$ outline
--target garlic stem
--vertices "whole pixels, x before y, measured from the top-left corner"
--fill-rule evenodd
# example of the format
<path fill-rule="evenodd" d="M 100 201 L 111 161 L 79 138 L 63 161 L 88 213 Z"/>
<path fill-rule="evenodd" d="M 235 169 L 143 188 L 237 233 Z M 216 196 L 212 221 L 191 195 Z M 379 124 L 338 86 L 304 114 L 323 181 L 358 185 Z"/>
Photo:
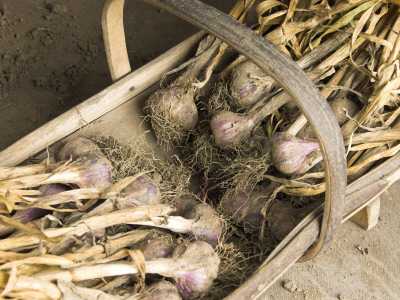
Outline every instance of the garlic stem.
<path fill-rule="evenodd" d="M 172 212 L 172 208 L 165 205 L 154 205 L 152 206 L 139 206 L 128 209 L 116 211 L 100 216 L 98 216 L 75 222 L 68 227 L 46 229 L 42 232 L 49 238 L 52 238 L 67 235 L 76 235 L 80 236 L 90 231 L 93 231 L 120 224 L 130 223 L 144 219 L 167 215 L 168 213 Z M 13 237 L 1 240 L 0 241 L 0 250 L 8 250 L 16 248 L 32 246 L 40 243 L 40 239 L 32 236 L 21 236 L 19 237 Z"/>
<path fill-rule="evenodd" d="M 146 273 L 157 274 L 167 277 L 173 278 L 179 291 L 186 298 L 192 298 L 197 297 L 208 291 L 213 281 L 217 276 L 220 260 L 217 254 L 210 245 L 204 242 L 199 241 L 186 244 L 180 244 L 174 251 L 172 258 L 160 258 L 151 260 L 145 262 Z M 105 277 L 140 273 L 138 269 L 132 262 L 120 262 L 100 264 L 89 266 L 82 266 L 71 268 L 67 270 L 47 271 L 35 274 L 32 277 L 37 280 L 48 281 L 56 280 L 71 281 L 79 281 Z"/>

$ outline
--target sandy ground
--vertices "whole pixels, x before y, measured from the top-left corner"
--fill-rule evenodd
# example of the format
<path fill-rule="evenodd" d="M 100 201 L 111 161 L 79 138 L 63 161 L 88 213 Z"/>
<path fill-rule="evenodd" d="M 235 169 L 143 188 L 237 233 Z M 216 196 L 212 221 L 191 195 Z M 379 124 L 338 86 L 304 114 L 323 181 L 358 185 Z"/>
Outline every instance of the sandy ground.
<path fill-rule="evenodd" d="M 92 0 L 45 1 L 41 0 L 0 0 L 0 150 L 6 147 L 53 118 L 110 85 L 111 81 L 103 48 L 100 21 L 102 1 Z M 334 243 L 322 254 L 312 261 L 294 266 L 266 292 L 262 299 L 400 299 L 399 275 L 400 237 L 400 209 L 397 199 L 400 189 L 400 184 L 395 184 L 382 198 L 382 212 L 379 224 L 370 231 L 364 231 L 351 222 L 344 223 Z M 133 70 L 139 67 L 178 43 L 188 36 L 197 31 L 194 27 L 158 9 L 138 0 L 126 1 L 125 19 L 128 50 Z M 231 1 L 207 1 L 224 10 L 230 9 Z"/>
<path fill-rule="evenodd" d="M 400 205 L 397 200 L 400 190 L 400 183 L 398 182 L 381 196 L 381 213 L 379 223 L 369 231 L 365 231 L 350 221 L 343 224 L 335 240 L 327 250 L 309 262 L 296 264 L 277 281 L 265 294 L 261 299 L 399 299 L 400 295 L 399 277 L 400 271 L 399 257 L 400 253 L 399 246 L 400 223 L 398 217 L 400 213 Z"/>

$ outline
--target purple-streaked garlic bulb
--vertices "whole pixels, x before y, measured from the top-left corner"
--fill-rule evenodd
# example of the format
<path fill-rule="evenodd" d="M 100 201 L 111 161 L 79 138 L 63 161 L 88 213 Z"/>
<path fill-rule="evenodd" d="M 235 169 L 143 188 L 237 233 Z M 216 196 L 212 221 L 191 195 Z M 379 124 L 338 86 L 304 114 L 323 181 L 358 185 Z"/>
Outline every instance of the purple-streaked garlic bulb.
<path fill-rule="evenodd" d="M 234 100 L 239 107 L 243 108 L 252 106 L 264 98 L 271 90 L 274 86 L 275 82 L 272 78 L 268 76 L 255 64 L 250 60 L 241 63 L 233 69 L 232 74 L 232 78 L 230 82 L 230 90 Z"/>
<path fill-rule="evenodd" d="M 168 88 L 158 91 L 150 96 L 146 104 L 145 110 L 150 116 L 152 126 L 159 141 L 167 143 L 181 143 L 187 136 L 188 132 L 194 129 L 198 122 L 198 111 L 195 102 L 195 83 L 199 74 L 203 71 L 212 56 L 221 44 L 220 40 L 208 37 L 206 42 L 201 44 L 196 54 L 196 58 L 184 66 L 185 70 Z M 201 85 L 196 88 L 204 87 L 209 78 L 207 78 Z"/>
<path fill-rule="evenodd" d="M 81 156 L 86 155 L 90 153 L 94 153 L 101 154 L 101 149 L 90 140 L 86 138 L 82 137 L 77 137 L 67 142 L 62 148 L 59 153 L 57 157 L 59 161 L 63 161 L 71 159 L 74 160 Z"/>
<path fill-rule="evenodd" d="M 253 227 L 260 225 L 263 217 L 261 211 L 263 203 L 266 199 L 260 187 L 256 187 L 251 190 L 242 190 L 237 192 L 231 196 L 224 196 L 221 202 L 221 206 L 225 215 L 232 217 L 236 221 L 245 225 Z"/>
<path fill-rule="evenodd" d="M 270 184 L 258 185 L 251 189 L 235 191 L 236 190 L 228 190 L 223 197 L 220 203 L 220 205 L 225 215 L 230 217 L 237 222 L 243 224 L 247 230 L 252 230 L 259 227 L 264 219 L 261 211 L 266 202 L 278 184 L 274 182 L 268 183 Z"/>
<path fill-rule="evenodd" d="M 127 208 L 134 206 L 143 205 L 152 205 L 159 204 L 160 192 L 158 186 L 151 178 L 144 174 L 139 176 L 124 188 L 118 193 L 118 198 L 122 198 L 126 200 L 127 204 L 126 206 L 121 203 L 122 209 Z"/>
<path fill-rule="evenodd" d="M 169 90 L 164 94 L 162 99 L 163 105 L 168 112 L 170 116 L 172 121 L 177 123 L 179 127 L 181 127 L 185 130 L 189 130 L 194 129 L 198 122 L 198 113 L 197 108 L 194 102 L 194 93 L 192 89 L 188 88 L 187 90 L 181 89 Z"/>
<path fill-rule="evenodd" d="M 22 210 L 17 211 L 13 217 L 13 219 L 22 223 L 25 224 L 29 222 L 40 218 L 44 216 L 48 213 L 50 212 L 50 210 L 34 207 L 29 207 L 28 209 Z M 50 184 L 48 185 L 42 186 L 38 189 L 43 193 L 38 197 L 40 198 L 57 194 L 69 190 L 68 186 L 61 184 Z"/>
<path fill-rule="evenodd" d="M 144 256 L 145 260 L 149 260 L 157 258 L 162 258 L 169 257 L 173 251 L 173 248 L 169 245 L 168 245 L 166 241 L 161 239 L 150 239 L 146 241 L 145 241 L 136 247 L 136 249 L 141 250 Z"/>
<path fill-rule="evenodd" d="M 283 240 L 296 225 L 313 210 L 322 203 L 319 201 L 310 204 L 300 209 L 296 209 L 291 203 L 277 200 L 275 200 L 271 205 L 268 212 L 267 216 L 268 222 L 269 227 L 273 236 L 279 241 Z"/>
<path fill-rule="evenodd" d="M 111 185 L 111 164 L 104 156 L 93 153 L 88 154 L 80 157 L 76 160 L 60 166 L 51 173 L 46 173 L 21 177 L 1 182 L 6 186 L 18 186 L 22 188 L 26 188 L 56 183 L 76 185 L 80 188 L 92 188 L 97 189 L 101 192 Z"/>
<path fill-rule="evenodd" d="M 124 209 L 136 206 L 149 205 L 154 205 L 159 204 L 160 192 L 157 184 L 145 174 L 138 174 L 138 175 L 126 177 L 115 184 L 106 190 L 103 198 L 108 198 L 102 203 L 89 212 L 81 216 L 81 218 L 87 218 L 104 214 L 112 211 L 116 209 Z"/>
<path fill-rule="evenodd" d="M 172 279 L 179 292 L 184 299 L 193 299 L 201 296 L 208 292 L 213 282 L 217 277 L 220 260 L 218 255 L 210 244 L 202 241 L 198 241 L 185 244 L 181 244 L 175 248 L 171 258 L 159 258 L 145 261 L 145 269 L 147 274 L 158 274 Z M 52 270 L 36 273 L 32 277 L 36 279 L 48 281 L 56 280 L 73 281 L 80 281 L 98 278 L 138 273 L 138 268 L 130 262 L 120 261 L 119 262 L 73 267 L 66 269 Z"/>
<path fill-rule="evenodd" d="M 71 215 L 68 219 L 64 221 L 67 224 L 71 224 L 80 220 L 102 215 L 113 211 L 117 209 L 127 209 L 135 206 L 150 205 L 155 205 L 159 204 L 159 199 L 160 193 L 157 184 L 145 174 L 139 174 L 139 175 L 127 177 L 121 180 L 106 190 L 103 194 L 107 198 L 104 202 L 85 214 L 79 213 L 75 215 Z M 69 248 L 75 243 L 75 239 L 71 238 L 63 242 L 65 243 L 53 251 L 54 254 L 62 253 L 60 249 L 64 250 Z M 94 231 L 96 237 L 104 236 L 104 229 Z"/>
<path fill-rule="evenodd" d="M 58 194 L 59 193 L 69 190 L 69 187 L 66 186 L 62 184 L 57 184 L 57 183 L 55 184 L 51 184 L 44 186 L 42 186 L 38 189 L 43 193 L 38 197 L 40 198 Z"/>
<path fill-rule="evenodd" d="M 210 245 L 205 242 L 199 241 L 186 244 L 181 244 L 175 248 L 172 258 L 176 263 L 175 270 L 171 270 L 170 274 L 161 274 L 172 278 L 179 292 L 184 299 L 191 299 L 196 298 L 208 292 L 212 284 L 213 280 L 217 277 L 220 260 L 217 254 Z"/>
<path fill-rule="evenodd" d="M 360 109 L 356 103 L 345 96 L 343 96 L 343 93 L 338 93 L 340 94 L 336 96 L 328 102 L 337 121 L 340 127 L 349 120 L 348 116 L 353 117 Z M 308 124 L 302 128 L 299 132 L 297 136 L 303 139 L 315 139 L 314 129 Z"/>
<path fill-rule="evenodd" d="M 211 128 L 213 133 L 215 144 L 221 148 L 232 148 L 240 144 L 244 141 L 250 138 L 253 129 L 255 125 L 255 118 L 252 116 L 241 115 L 231 112 L 226 111 L 222 111 L 213 116 L 210 123 Z"/>
<path fill-rule="evenodd" d="M 27 224 L 28 222 L 36 220 L 41 218 L 47 214 L 52 211 L 44 209 L 35 207 L 29 207 L 28 209 L 22 210 L 17 211 L 11 218 L 23 224 Z M 48 185 L 42 186 L 38 189 L 43 193 L 38 198 L 54 195 L 65 191 L 69 189 L 67 186 L 60 184 L 50 184 Z M 8 234 L 16 230 L 12 227 L 6 226 L 0 224 L 0 236 Z"/>
<path fill-rule="evenodd" d="M 340 126 L 342 125 L 349 120 L 347 116 L 346 115 L 346 110 L 348 115 L 352 117 L 360 110 L 357 104 L 348 98 L 349 97 L 339 95 L 330 101 L 328 102 Z"/>
<path fill-rule="evenodd" d="M 147 288 L 146 289 L 143 295 L 140 295 L 138 299 L 143 300 L 179 300 L 183 299 L 181 298 L 177 289 L 174 284 L 170 282 L 165 280 L 161 280 L 161 281 L 154 283 Z"/>
<path fill-rule="evenodd" d="M 93 152 L 89 152 L 72 161 L 67 162 L 55 169 L 50 173 L 46 173 L 20 177 L 8 180 L 2 182 L 3 187 L 6 188 L 10 186 L 17 186 L 21 188 L 25 188 L 54 183 L 73 184 L 81 188 L 96 188 L 101 191 L 110 186 L 111 182 L 111 177 L 112 165 L 101 153 Z"/>
<path fill-rule="evenodd" d="M 92 153 L 90 153 L 83 156 L 81 156 L 70 164 L 63 170 L 56 172 L 44 182 L 47 183 L 55 183 L 74 184 L 81 188 L 95 188 L 103 190 L 111 185 L 111 164 L 103 155 Z"/>
<path fill-rule="evenodd" d="M 105 158 L 101 151 L 101 149 L 90 140 L 83 137 L 78 137 L 71 140 L 65 144 L 58 154 L 58 159 L 63 161 L 71 159 L 78 162 L 77 164 L 85 165 L 85 162 L 88 167 L 87 171 L 83 171 L 83 175 L 85 178 L 81 184 L 73 182 L 65 182 L 68 183 L 77 184 L 80 188 L 89 187 L 97 187 L 101 188 L 108 187 L 111 180 L 111 175 L 112 165 L 109 160 Z M 98 180 L 99 184 L 94 183 Z"/>
<path fill-rule="evenodd" d="M 317 141 L 305 140 L 299 139 L 288 133 L 283 132 L 275 134 L 272 140 L 272 148 L 271 152 L 272 160 L 274 165 L 282 174 L 289 175 L 296 175 L 301 174 L 305 172 L 309 166 L 308 160 L 314 151 L 319 150 L 319 144 Z"/>
<path fill-rule="evenodd" d="M 152 126 L 157 136 L 161 140 L 165 140 L 167 134 L 170 141 L 179 143 L 188 131 L 193 130 L 196 126 L 198 122 L 198 111 L 194 99 L 194 91 L 193 87 L 176 86 L 172 85 L 170 88 L 159 91 L 151 95 L 146 104 L 146 110 L 150 115 Z"/>
<path fill-rule="evenodd" d="M 195 206 L 194 209 L 187 214 L 186 217 L 193 220 L 192 231 L 195 236 L 203 239 L 213 246 L 217 246 L 222 233 L 223 228 L 223 224 L 222 220 L 215 210 L 209 205 L 204 203 L 200 203 Z"/>
<path fill-rule="evenodd" d="M 291 203 L 280 201 L 274 201 L 271 205 L 269 209 L 268 216 L 268 224 L 270 228 L 272 235 L 279 241 L 283 240 L 283 239 L 296 225 L 295 213 L 295 209 Z"/>
<path fill-rule="evenodd" d="M 215 144 L 221 148 L 234 148 L 238 145 L 243 143 L 251 137 L 254 129 L 268 116 L 287 101 L 286 97 L 278 97 L 275 99 L 265 103 L 264 105 L 245 114 L 239 114 L 228 111 L 221 111 L 213 116 L 210 122 L 210 126 L 212 130 L 215 141 Z"/>

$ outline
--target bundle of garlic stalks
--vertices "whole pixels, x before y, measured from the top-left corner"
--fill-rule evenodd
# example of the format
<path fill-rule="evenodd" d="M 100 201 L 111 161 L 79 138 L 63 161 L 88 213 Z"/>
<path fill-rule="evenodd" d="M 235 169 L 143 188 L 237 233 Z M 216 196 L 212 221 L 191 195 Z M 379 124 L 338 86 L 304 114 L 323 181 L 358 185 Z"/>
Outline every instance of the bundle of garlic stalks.
<path fill-rule="evenodd" d="M 188 176 L 176 161 L 158 163 L 151 154 L 146 154 L 140 148 L 121 150 L 108 140 L 97 140 L 103 147 L 103 151 L 90 140 L 81 137 L 69 141 L 57 155 L 58 162 L 50 163 L 50 158 L 41 164 L 1 169 L 0 191 L 2 213 L 0 217 L 0 261 L 0 284 L 2 297 L 20 299 L 72 299 L 79 297 L 86 299 L 147 299 L 193 299 L 208 293 L 219 271 L 221 259 L 225 259 L 219 244 L 223 231 L 223 221 L 210 205 L 197 201 L 197 197 L 186 188 Z M 117 165 L 123 161 L 125 166 Z"/>
<path fill-rule="evenodd" d="M 73 299 L 79 295 L 80 299 L 163 299 L 222 298 L 249 276 L 283 238 L 311 211 L 321 203 L 325 189 L 322 158 L 315 134 L 289 96 L 255 65 L 213 36 L 207 36 L 199 45 L 196 55 L 173 72 L 176 79 L 151 96 L 144 107 L 161 147 L 175 154 L 162 161 L 135 141 L 131 146 L 121 146 L 111 138 L 78 138 L 67 143 L 54 159 L 50 158 L 39 164 L 0 169 L 0 285 L 1 297 L 20 299 Z M 315 83 L 330 105 L 341 127 L 348 160 L 348 183 L 355 180 L 400 150 L 398 94 L 399 89 L 400 15 L 397 1 L 268 1 L 239 0 L 230 12 L 232 17 L 248 25 L 291 57 Z"/>

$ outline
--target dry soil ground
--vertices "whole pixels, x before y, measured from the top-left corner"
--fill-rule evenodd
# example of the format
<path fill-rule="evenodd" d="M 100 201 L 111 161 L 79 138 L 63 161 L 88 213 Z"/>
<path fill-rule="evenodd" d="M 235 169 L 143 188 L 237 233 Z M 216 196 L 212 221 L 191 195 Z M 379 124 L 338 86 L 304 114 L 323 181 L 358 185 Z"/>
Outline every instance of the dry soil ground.
<path fill-rule="evenodd" d="M 42 0 L 0 0 L 0 151 L 33 130 L 111 84 L 110 77 L 103 48 L 100 21 L 102 0 L 70 0 L 66 1 Z M 264 295 L 265 299 L 400 299 L 400 261 L 400 240 L 400 208 L 397 200 L 400 190 L 400 184 L 395 184 L 382 198 L 382 212 L 379 224 L 370 231 L 364 231 L 351 222 L 345 223 L 335 241 L 327 251 L 310 262 L 295 265 Z M 128 50 L 133 69 L 138 67 L 175 45 L 186 37 L 197 31 L 195 28 L 169 14 L 138 0 L 126 0 L 125 19 Z M 225 11 L 232 5 L 232 1 L 211 1 L 207 1 Z"/>

